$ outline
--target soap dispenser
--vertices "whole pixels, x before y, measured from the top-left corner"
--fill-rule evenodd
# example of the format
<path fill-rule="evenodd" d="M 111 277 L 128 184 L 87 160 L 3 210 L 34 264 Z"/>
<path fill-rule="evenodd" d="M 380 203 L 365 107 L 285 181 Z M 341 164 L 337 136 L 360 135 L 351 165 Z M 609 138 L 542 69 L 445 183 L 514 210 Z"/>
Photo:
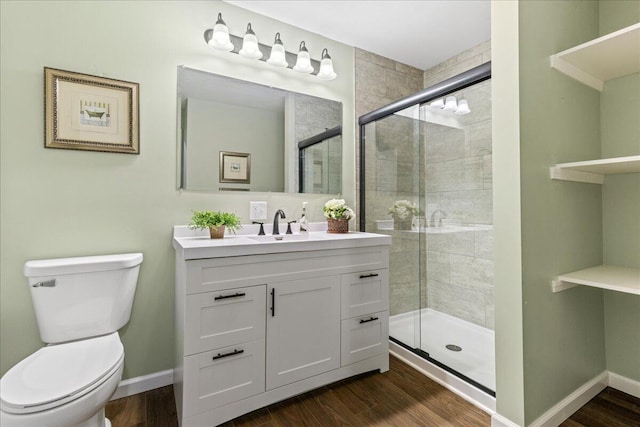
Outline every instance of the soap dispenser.
<path fill-rule="evenodd" d="M 307 233 L 308 231 L 308 221 L 306 215 L 306 210 L 307 202 L 303 202 L 302 207 L 302 213 L 299 222 L 299 232 L 302 233 Z"/>

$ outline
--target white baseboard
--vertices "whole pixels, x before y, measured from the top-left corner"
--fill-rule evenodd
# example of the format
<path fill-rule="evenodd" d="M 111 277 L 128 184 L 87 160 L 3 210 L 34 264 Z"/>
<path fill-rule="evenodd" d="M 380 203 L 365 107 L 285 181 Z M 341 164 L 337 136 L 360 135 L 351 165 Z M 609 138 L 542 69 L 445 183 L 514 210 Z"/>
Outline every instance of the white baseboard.
<path fill-rule="evenodd" d="M 555 427 L 559 425 L 567 419 L 574 413 L 599 393 L 606 388 L 609 382 L 609 372 L 605 371 L 584 384 L 551 408 L 530 424 L 529 427 Z"/>
<path fill-rule="evenodd" d="M 609 371 L 608 385 L 612 388 L 623 392 L 631 395 L 635 397 L 640 398 L 640 382 L 622 376 Z"/>
<path fill-rule="evenodd" d="M 513 422 L 507 418 L 497 413 L 493 413 L 491 419 L 491 427 L 519 427 L 519 425 Z"/>
<path fill-rule="evenodd" d="M 169 385 L 173 383 L 173 369 L 162 371 L 142 376 L 121 381 L 116 391 L 110 400 L 113 400 L 125 397 L 144 392 Z"/>

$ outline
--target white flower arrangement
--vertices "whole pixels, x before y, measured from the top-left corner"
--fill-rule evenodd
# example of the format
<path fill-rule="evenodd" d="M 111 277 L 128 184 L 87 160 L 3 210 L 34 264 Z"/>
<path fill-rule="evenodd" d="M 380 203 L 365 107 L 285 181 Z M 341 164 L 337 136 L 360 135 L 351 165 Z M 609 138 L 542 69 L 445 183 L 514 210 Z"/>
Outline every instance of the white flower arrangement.
<path fill-rule="evenodd" d="M 417 205 L 407 200 L 397 200 L 387 212 L 394 217 L 403 220 L 409 220 L 412 216 L 420 214 Z"/>
<path fill-rule="evenodd" d="M 355 214 L 353 210 L 347 206 L 344 199 L 331 199 L 325 203 L 323 208 L 324 216 L 328 219 L 345 219 L 349 220 L 355 218 Z"/>

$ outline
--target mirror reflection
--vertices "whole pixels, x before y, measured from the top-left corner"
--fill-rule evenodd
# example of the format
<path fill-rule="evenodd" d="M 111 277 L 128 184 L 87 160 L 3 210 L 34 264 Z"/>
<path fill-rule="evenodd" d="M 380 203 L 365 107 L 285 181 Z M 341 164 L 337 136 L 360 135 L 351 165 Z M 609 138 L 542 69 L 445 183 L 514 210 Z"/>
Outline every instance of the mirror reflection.
<path fill-rule="evenodd" d="M 179 134 L 178 142 L 181 155 L 179 188 L 196 191 L 242 191 L 337 194 L 341 192 L 342 154 L 342 103 L 274 88 L 180 66 L 178 70 Z"/>

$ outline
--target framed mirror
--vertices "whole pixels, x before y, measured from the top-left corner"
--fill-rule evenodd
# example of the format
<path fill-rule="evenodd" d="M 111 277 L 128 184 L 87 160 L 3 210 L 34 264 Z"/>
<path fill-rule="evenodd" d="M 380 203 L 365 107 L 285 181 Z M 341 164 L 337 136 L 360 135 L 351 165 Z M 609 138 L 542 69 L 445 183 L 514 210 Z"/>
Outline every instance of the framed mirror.
<path fill-rule="evenodd" d="M 210 192 L 233 191 L 339 194 L 342 190 L 342 103 L 335 101 L 278 89 L 180 66 L 178 70 L 178 115 L 179 189 Z"/>

